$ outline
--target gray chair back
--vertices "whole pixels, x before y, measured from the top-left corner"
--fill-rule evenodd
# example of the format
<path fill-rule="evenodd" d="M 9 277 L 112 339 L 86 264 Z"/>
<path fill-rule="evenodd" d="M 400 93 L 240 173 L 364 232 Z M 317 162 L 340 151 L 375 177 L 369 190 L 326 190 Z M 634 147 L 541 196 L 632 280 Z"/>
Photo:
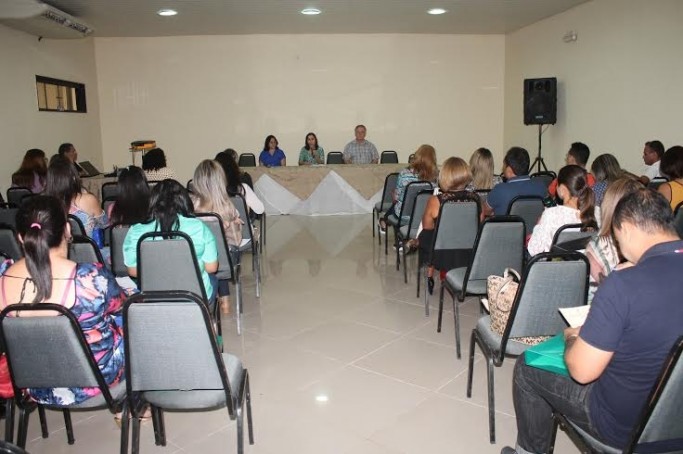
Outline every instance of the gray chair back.
<path fill-rule="evenodd" d="M 17 238 L 14 228 L 5 224 L 0 224 L 0 250 L 15 261 L 21 259 L 23 256 L 23 251 Z"/>
<path fill-rule="evenodd" d="M 79 263 L 100 263 L 104 265 L 105 262 L 99 249 L 94 241 L 86 236 L 74 235 L 68 249 L 68 258 L 73 261 Z"/>
<path fill-rule="evenodd" d="M 128 276 L 128 269 L 124 263 L 123 252 L 123 243 L 130 228 L 130 225 L 116 224 L 108 228 L 110 239 L 110 249 L 111 267 L 113 274 L 117 277 L 123 277 Z"/>
<path fill-rule="evenodd" d="M 216 239 L 218 254 L 218 260 L 219 264 L 216 276 L 219 280 L 231 280 L 234 276 L 234 267 L 230 256 L 228 243 L 227 243 L 222 219 L 217 213 L 196 213 L 196 217 L 204 222 L 211 231 Z"/>
<path fill-rule="evenodd" d="M 385 178 L 381 200 L 375 207 L 375 211 L 381 212 L 385 212 L 390 209 L 393 204 L 393 192 L 396 187 L 396 183 L 398 179 L 398 172 L 388 174 Z"/>
<path fill-rule="evenodd" d="M 68 218 L 68 222 L 71 228 L 71 234 L 74 235 L 87 236 L 85 228 L 81 220 L 73 215 L 70 214 L 66 217 Z"/>
<path fill-rule="evenodd" d="M 254 154 L 252 153 L 242 153 L 239 157 L 238 162 L 238 166 L 241 167 L 256 167 L 256 158 Z"/>
<path fill-rule="evenodd" d="M 438 218 L 436 222 L 432 251 L 443 250 L 472 250 L 479 229 L 480 207 L 477 196 L 465 191 L 461 191 L 462 198 L 454 200 L 447 201 L 441 205 Z"/>
<path fill-rule="evenodd" d="M 22 205 L 22 200 L 25 196 L 29 196 L 33 195 L 32 191 L 29 188 L 17 186 L 18 187 L 11 187 L 7 189 L 7 202 L 14 205 L 18 207 Z"/>
<path fill-rule="evenodd" d="M 341 152 L 337 151 L 332 151 L 327 154 L 326 163 L 327 164 L 343 164 L 343 155 Z"/>
<path fill-rule="evenodd" d="M 495 216 L 484 221 L 480 228 L 475 244 L 472 260 L 464 280 L 465 285 L 471 281 L 486 281 L 489 275 L 502 275 L 506 268 L 511 268 L 519 272 L 523 270 L 524 254 L 524 247 L 526 232 L 524 221 L 519 216 Z"/>
<path fill-rule="evenodd" d="M 657 191 L 660 185 L 669 181 L 667 178 L 662 177 L 658 177 L 651 180 L 650 181 L 647 186 L 650 189 Z"/>
<path fill-rule="evenodd" d="M 538 196 L 518 196 L 511 201 L 508 210 L 507 214 L 521 217 L 525 223 L 527 232 L 531 233 L 534 227 L 537 223 L 545 208 L 543 198 Z"/>
<path fill-rule="evenodd" d="M 0 314 L 0 323 L 3 348 L 7 355 L 8 363 L 16 396 L 21 396 L 20 390 L 27 388 L 99 387 L 108 403 L 111 403 L 111 395 L 95 361 L 75 316 L 62 306 L 48 303 L 9 305 Z M 19 317 L 15 316 L 17 311 L 45 312 L 45 315 Z"/>
<path fill-rule="evenodd" d="M 5 224 L 12 227 L 12 228 L 16 228 L 16 214 L 19 208 L 12 207 L 8 204 L 3 204 L 0 208 L 0 224 Z"/>
<path fill-rule="evenodd" d="M 683 404 L 683 363 L 680 359 L 683 349 L 683 335 L 676 341 L 670 353 L 664 362 L 660 375 L 648 399 L 645 409 L 632 434 L 628 452 L 638 452 L 638 445 L 668 441 L 677 440 L 676 452 L 683 451 Z"/>
<path fill-rule="evenodd" d="M 679 237 L 683 238 L 683 201 L 676 206 L 674 213 L 674 224 L 679 236 Z"/>
<path fill-rule="evenodd" d="M 107 182 L 102 185 L 101 190 L 101 196 L 103 201 L 107 199 L 111 199 L 115 200 L 118 195 L 119 190 L 117 182 Z"/>
<path fill-rule="evenodd" d="M 102 204 L 102 208 L 107 215 L 109 215 L 111 207 L 116 203 L 116 197 L 105 197 L 107 198 L 103 198 Z"/>
<path fill-rule="evenodd" d="M 413 211 L 413 206 L 417 197 L 417 194 L 426 190 L 433 190 L 433 186 L 432 183 L 425 181 L 416 181 L 408 184 L 405 189 L 403 202 L 401 206 L 401 213 L 399 213 L 398 226 L 405 225 L 408 221 L 403 220 L 404 216 L 408 218 Z"/>
<path fill-rule="evenodd" d="M 566 224 L 560 227 L 555 233 L 552 242 L 553 246 L 585 239 L 587 240 L 596 236 L 597 235 L 597 231 L 581 231 L 583 224 L 579 223 L 574 224 Z"/>
<path fill-rule="evenodd" d="M 152 292 L 144 291 L 126 300 L 124 307 L 124 335 L 126 362 L 126 382 L 129 392 L 156 391 L 226 390 L 226 404 L 231 405 L 230 388 L 222 358 L 215 340 L 208 311 L 202 302 L 195 294 L 186 292 Z M 174 332 L 172 336 L 168 335 L 170 329 Z"/>
<path fill-rule="evenodd" d="M 530 260 L 526 267 L 515 299 L 513 303 L 503 337 L 503 352 L 508 338 L 535 336 L 555 335 L 566 328 L 566 324 L 560 314 L 558 309 L 585 305 L 587 300 L 589 265 L 587 258 L 581 253 L 543 253 L 535 256 Z"/>
<path fill-rule="evenodd" d="M 253 228 L 252 222 L 248 214 L 248 208 L 245 199 L 240 195 L 235 195 L 230 197 L 233 204 L 238 211 L 240 217 L 245 223 L 242 229 L 242 235 L 243 239 L 247 240 L 251 240 L 252 248 L 256 247 L 254 239 Z M 243 228 L 246 226 L 248 228 Z"/>
<path fill-rule="evenodd" d="M 392 150 L 386 150 L 381 153 L 380 159 L 380 163 L 384 164 L 385 163 L 399 163 L 398 159 L 397 152 Z"/>
<path fill-rule="evenodd" d="M 191 292 L 201 297 L 203 301 L 207 301 L 207 296 L 203 284 L 202 278 L 193 244 L 191 238 L 183 232 L 177 231 L 163 233 L 159 232 L 149 232 L 142 235 L 137 244 L 137 260 L 139 287 L 141 291 L 158 291 L 177 290 Z"/>
<path fill-rule="evenodd" d="M 406 238 L 416 239 L 418 232 L 429 198 L 433 195 L 433 190 L 423 190 L 417 194 L 414 202 Z"/>
<path fill-rule="evenodd" d="M 555 173 L 556 172 L 548 171 L 542 171 L 530 175 L 531 180 L 532 179 L 538 179 L 538 181 L 542 181 L 546 187 L 547 188 L 549 187 L 553 180 L 557 177 Z"/>

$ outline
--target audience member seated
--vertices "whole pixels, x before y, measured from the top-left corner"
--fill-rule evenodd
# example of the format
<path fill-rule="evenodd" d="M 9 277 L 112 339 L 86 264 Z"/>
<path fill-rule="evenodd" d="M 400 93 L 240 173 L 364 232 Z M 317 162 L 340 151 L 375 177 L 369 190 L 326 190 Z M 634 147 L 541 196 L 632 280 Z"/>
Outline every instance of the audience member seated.
<path fill-rule="evenodd" d="M 653 140 L 645 143 L 643 151 L 643 159 L 645 166 L 645 172 L 640 178 L 641 182 L 646 185 L 652 180 L 656 178 L 660 178 L 662 176 L 660 172 L 660 161 L 662 158 L 665 151 L 665 148 L 661 141 L 657 140 Z"/>
<path fill-rule="evenodd" d="M 194 247 L 202 278 L 204 288 L 212 306 L 215 301 L 215 274 L 218 268 L 218 260 L 216 240 L 208 226 L 193 216 L 194 212 L 192 202 L 186 189 L 177 181 L 166 178 L 152 188 L 150 203 L 150 221 L 131 225 L 123 244 L 123 255 L 125 264 L 131 277 L 137 277 L 137 244 L 140 237 L 147 232 L 161 232 L 180 231 L 186 233 L 191 239 Z"/>
<path fill-rule="evenodd" d="M 80 178 L 75 168 L 70 161 L 63 159 L 57 159 L 48 167 L 47 180 L 45 194 L 55 197 L 62 201 L 68 213 L 73 215 L 81 221 L 84 227 L 87 236 L 92 237 L 94 229 L 102 229 L 108 226 L 108 219 L 106 214 L 101 207 L 99 202 L 96 197 L 83 189 Z"/>
<path fill-rule="evenodd" d="M 397 179 L 396 186 L 392 194 L 394 205 L 385 214 L 384 218 L 379 220 L 379 225 L 380 233 L 385 233 L 386 229 L 386 220 L 387 216 L 392 215 L 397 218 L 401 215 L 401 210 L 405 194 L 405 190 L 409 183 L 420 181 L 426 181 L 436 183 L 438 175 L 438 169 L 436 163 L 436 154 L 435 149 L 430 145 L 422 144 L 415 153 L 415 157 L 412 163 L 406 168 L 400 171 Z M 409 221 L 411 213 L 405 213 L 401 220 L 404 224 Z"/>
<path fill-rule="evenodd" d="M 623 177 L 610 183 L 605 194 L 602 206 L 600 210 L 600 229 L 597 236 L 587 244 L 585 252 L 590 264 L 590 272 L 588 298 L 588 303 L 590 304 L 598 287 L 610 273 L 616 269 L 621 261 L 617 246 L 612 233 L 612 220 L 615 207 L 623 197 L 643 187 L 641 183 L 633 178 Z"/>
<path fill-rule="evenodd" d="M 597 224 L 594 212 L 594 195 L 592 189 L 588 186 L 586 170 L 578 165 L 567 165 L 561 169 L 558 175 L 557 193 L 563 204 L 547 208 L 543 212 L 538 223 L 534 228 L 527 247 L 529 254 L 533 256 L 542 252 L 548 252 L 552 244 L 552 240 L 558 229 L 564 225 L 582 223 L 584 229 L 597 229 Z"/>
<path fill-rule="evenodd" d="M 24 187 L 29 188 L 35 194 L 41 193 L 45 189 L 47 169 L 47 159 L 44 151 L 37 149 L 31 149 L 26 152 L 20 167 L 12 176 L 12 187 Z"/>
<path fill-rule="evenodd" d="M 579 142 L 571 143 L 571 146 L 565 158 L 565 165 L 577 165 L 585 169 L 590 156 L 590 149 L 586 144 Z M 551 197 L 556 197 L 556 189 L 558 184 L 557 179 L 554 179 L 548 188 L 548 192 Z M 589 188 L 594 186 L 595 180 L 594 176 L 589 173 L 587 175 Z"/>
<path fill-rule="evenodd" d="M 675 210 L 676 206 L 683 201 L 683 146 L 673 146 L 665 152 L 661 160 L 661 166 L 660 170 L 661 174 L 669 179 L 669 182 L 659 185 L 658 190 L 670 203 L 672 210 Z"/>
<path fill-rule="evenodd" d="M 194 173 L 193 180 L 193 190 L 191 197 L 196 212 L 209 213 L 216 213 L 222 218 L 226 239 L 232 256 L 237 260 L 239 256 L 239 248 L 242 238 L 242 226 L 245 222 L 239 218 L 239 214 L 229 197 L 226 190 L 227 184 L 223 169 L 216 161 L 204 160 L 199 164 Z M 219 282 L 218 294 L 221 311 L 225 314 L 229 314 L 229 287 L 227 282 Z"/>
<path fill-rule="evenodd" d="M 430 258 L 431 247 L 433 242 L 435 227 L 442 203 L 459 198 L 466 194 L 478 198 L 476 194 L 472 194 L 464 188 L 471 182 L 472 176 L 468 165 L 463 159 L 456 157 L 450 157 L 444 163 L 439 173 L 438 181 L 440 192 L 429 198 L 422 219 L 422 230 L 418 236 L 419 254 L 419 264 L 426 263 Z M 441 280 L 445 278 L 446 272 L 454 268 L 467 266 L 471 255 L 462 251 L 440 250 L 431 259 L 430 266 L 427 271 L 428 281 L 428 291 L 432 295 L 434 286 L 433 272 L 435 268 L 441 271 Z"/>
<path fill-rule="evenodd" d="M 227 152 L 222 152 L 217 154 L 215 160 L 220 164 L 224 171 L 227 179 L 227 191 L 229 196 L 241 195 L 245 200 L 248 208 L 258 215 L 264 214 L 265 208 L 262 202 L 247 183 L 242 181 L 240 171 L 237 162 L 231 154 Z"/>
<path fill-rule="evenodd" d="M 68 245 L 71 235 L 62 203 L 58 199 L 48 196 L 35 196 L 21 206 L 17 214 L 17 231 L 26 256 L 13 264 L 8 261 L 0 264 L 0 307 L 30 303 L 47 303 L 58 304 L 67 308 L 74 314 L 84 334 L 94 358 L 107 384 L 112 385 L 124 380 L 124 346 L 121 328 L 114 322 L 115 313 L 119 311 L 126 296 L 111 273 L 99 263 L 76 263 L 67 259 Z M 98 388 L 36 388 L 28 391 L 32 399 L 43 404 L 78 404 L 100 393 Z M 31 316 L 26 312 L 22 312 L 21 316 Z"/>
<path fill-rule="evenodd" d="M 357 125 L 354 130 L 355 139 L 347 144 L 344 148 L 343 153 L 343 159 L 346 164 L 377 164 L 379 161 L 379 154 L 375 145 L 365 139 L 367 130 L 364 125 Z"/>
<path fill-rule="evenodd" d="M 167 160 L 164 151 L 160 148 L 154 148 L 144 154 L 142 160 L 142 168 L 145 172 L 148 181 L 160 181 L 166 179 L 177 179 L 174 170 L 167 165 Z"/>
<path fill-rule="evenodd" d="M 301 148 L 299 156 L 299 165 L 324 164 L 324 149 L 319 146 L 317 136 L 313 132 L 309 132 L 306 136 L 305 141 L 305 145 Z"/>
<path fill-rule="evenodd" d="M 472 174 L 472 181 L 467 187 L 467 189 L 472 191 L 479 190 L 490 190 L 502 181 L 501 177 L 497 175 L 494 175 L 494 160 L 491 151 L 486 148 L 478 148 L 472 155 L 469 162 L 470 170 Z"/>
<path fill-rule="evenodd" d="M 111 205 L 111 210 L 108 214 L 111 224 L 117 224 L 130 225 L 145 222 L 148 218 L 150 194 L 150 189 L 144 171 L 140 168 L 136 166 L 130 166 L 121 170 L 118 179 L 118 193 L 115 204 Z"/>
<path fill-rule="evenodd" d="M 591 170 L 594 176 L 596 181 L 592 188 L 595 195 L 595 203 L 596 207 L 601 207 L 605 193 L 605 192 L 609 184 L 610 184 L 625 175 L 617 159 L 612 154 L 602 154 L 595 158 L 591 166 Z"/>
<path fill-rule="evenodd" d="M 246 184 L 253 190 L 253 186 L 254 187 L 252 178 L 250 174 L 241 170 L 238 163 L 239 161 L 239 156 L 235 149 L 228 148 L 222 152 L 219 152 L 214 159 L 222 166 L 225 172 L 226 165 L 228 159 L 232 159 L 236 164 L 239 176 L 239 182 Z M 226 173 L 226 179 L 228 174 Z"/>
<path fill-rule="evenodd" d="M 534 196 L 547 197 L 547 191 L 546 186 L 541 182 L 530 179 L 529 174 L 530 157 L 526 149 L 519 147 L 513 147 L 509 149 L 504 158 L 502 175 L 506 182 L 496 185 L 491 191 L 487 199 L 487 214 L 503 215 L 506 214 L 511 201 L 518 196 Z"/>
<path fill-rule="evenodd" d="M 274 135 L 268 135 L 265 140 L 264 147 L 259 156 L 259 164 L 266 167 L 271 167 L 286 166 L 286 156 L 283 150 L 278 147 L 279 143 Z"/>
<path fill-rule="evenodd" d="M 64 143 L 59 146 L 58 151 L 58 156 L 62 158 L 66 159 L 71 162 L 76 169 L 79 176 L 86 176 L 87 172 L 78 164 L 78 153 L 73 144 L 69 143 Z"/>
<path fill-rule="evenodd" d="M 583 327 L 565 329 L 565 359 L 570 377 L 548 372 L 525 365 L 524 354 L 517 360 L 513 377 L 513 394 L 518 430 L 516 450 L 506 447 L 500 453 L 548 453 L 553 426 L 552 411 L 558 411 L 591 435 L 618 449 L 624 448 L 662 368 L 664 360 L 681 332 L 683 281 L 679 276 L 683 265 L 683 243 L 677 236 L 669 204 L 661 194 L 642 188 L 624 197 L 616 206 L 612 220 L 615 237 L 625 258 L 635 266 L 611 273 L 599 287 Z M 663 446 L 661 452 L 680 451 Z"/>

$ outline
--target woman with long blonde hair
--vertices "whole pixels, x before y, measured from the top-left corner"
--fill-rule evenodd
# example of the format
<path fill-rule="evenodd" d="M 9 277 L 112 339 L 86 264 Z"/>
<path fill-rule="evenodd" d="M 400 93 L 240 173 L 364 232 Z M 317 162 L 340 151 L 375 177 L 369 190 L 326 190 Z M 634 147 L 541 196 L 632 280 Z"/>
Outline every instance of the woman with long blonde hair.
<path fill-rule="evenodd" d="M 238 211 L 231 201 L 227 193 L 227 181 L 222 166 L 217 162 L 209 159 L 201 161 L 193 174 L 191 198 L 196 212 L 212 212 L 217 214 L 222 218 L 227 242 L 232 256 L 239 254 L 238 250 L 242 237 L 242 226 L 245 222 L 240 219 Z M 228 286 L 219 282 L 218 297 L 222 313 L 229 313 L 229 290 Z"/>
<path fill-rule="evenodd" d="M 472 176 L 472 183 L 466 188 L 469 190 L 489 190 L 502 181 L 499 176 L 494 175 L 494 160 L 491 151 L 486 148 L 478 148 L 472 155 L 469 162 L 469 165 Z"/>

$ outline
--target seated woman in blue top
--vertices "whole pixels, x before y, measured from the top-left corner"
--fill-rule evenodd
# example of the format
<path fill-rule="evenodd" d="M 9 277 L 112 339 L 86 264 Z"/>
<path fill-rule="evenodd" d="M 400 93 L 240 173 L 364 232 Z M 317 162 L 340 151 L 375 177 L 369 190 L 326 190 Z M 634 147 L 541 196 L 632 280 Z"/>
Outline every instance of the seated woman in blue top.
<path fill-rule="evenodd" d="M 284 152 L 278 146 L 278 141 L 274 135 L 270 135 L 266 137 L 263 150 L 259 156 L 259 161 L 260 165 L 268 167 L 286 166 L 286 157 Z"/>
<path fill-rule="evenodd" d="M 180 231 L 186 233 L 191 239 L 194 247 L 202 278 L 203 286 L 212 307 L 215 300 L 216 279 L 215 274 L 218 268 L 218 257 L 216 240 L 210 229 L 200 220 L 192 216 L 194 212 L 192 202 L 185 188 L 175 180 L 167 179 L 156 184 L 152 190 L 150 201 L 150 221 L 132 225 L 123 243 L 123 255 L 125 264 L 131 277 L 137 277 L 137 244 L 140 237 L 147 232 L 158 232 Z"/>

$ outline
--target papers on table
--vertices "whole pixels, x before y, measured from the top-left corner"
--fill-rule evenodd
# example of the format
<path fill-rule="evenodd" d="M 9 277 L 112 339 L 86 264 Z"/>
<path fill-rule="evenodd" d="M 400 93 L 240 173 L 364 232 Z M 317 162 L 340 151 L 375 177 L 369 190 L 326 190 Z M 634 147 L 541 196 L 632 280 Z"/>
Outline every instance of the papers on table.
<path fill-rule="evenodd" d="M 590 308 L 590 305 L 583 305 L 585 306 L 580 306 L 568 308 L 559 308 L 560 313 L 570 327 L 578 327 L 584 324 Z"/>

